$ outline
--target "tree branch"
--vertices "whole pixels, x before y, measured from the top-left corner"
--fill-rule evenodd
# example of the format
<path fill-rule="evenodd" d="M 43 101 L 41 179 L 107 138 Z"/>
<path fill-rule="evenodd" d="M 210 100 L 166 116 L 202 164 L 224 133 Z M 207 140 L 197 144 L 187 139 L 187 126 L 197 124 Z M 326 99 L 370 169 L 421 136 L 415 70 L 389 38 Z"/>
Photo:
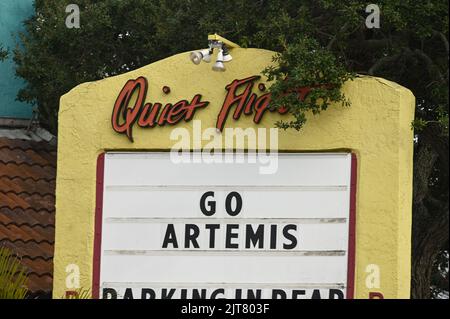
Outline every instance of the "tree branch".
<path fill-rule="evenodd" d="M 338 35 L 343 32 L 345 31 L 349 24 L 349 22 L 346 22 L 340 29 L 333 37 L 328 44 L 326 48 L 329 50 L 331 50 L 332 47 L 336 40 Z"/>
<path fill-rule="evenodd" d="M 413 197 L 413 203 L 416 204 L 422 203 L 428 193 L 429 185 L 429 178 L 431 174 L 436 162 L 438 158 L 438 154 L 432 148 L 425 144 L 420 143 L 415 155 L 414 161 L 415 165 L 414 164 Z"/>
<path fill-rule="evenodd" d="M 443 42 L 444 46 L 446 50 L 447 56 L 449 53 L 449 43 L 446 37 L 442 32 L 434 31 L 434 35 L 436 35 L 440 37 L 442 42 Z"/>
<path fill-rule="evenodd" d="M 427 69 L 430 75 L 436 74 L 439 79 L 442 83 L 446 83 L 446 81 L 442 74 L 439 70 L 438 68 L 432 60 L 424 51 L 417 49 L 415 49 L 414 52 L 417 55 L 426 63 L 427 67 Z"/>
<path fill-rule="evenodd" d="M 398 53 L 398 54 L 386 56 L 381 58 L 376 61 L 368 71 L 368 74 L 373 76 L 378 70 L 381 67 L 386 64 L 388 64 L 396 61 L 401 55 L 401 53 Z"/>

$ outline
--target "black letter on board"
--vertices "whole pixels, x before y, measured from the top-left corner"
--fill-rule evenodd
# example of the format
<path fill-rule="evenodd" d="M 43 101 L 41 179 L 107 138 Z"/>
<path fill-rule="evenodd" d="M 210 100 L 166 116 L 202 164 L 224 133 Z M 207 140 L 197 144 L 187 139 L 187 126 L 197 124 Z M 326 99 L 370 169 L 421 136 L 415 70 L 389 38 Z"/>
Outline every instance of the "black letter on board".
<path fill-rule="evenodd" d="M 227 213 L 231 216 L 235 216 L 239 214 L 242 208 L 242 199 L 241 195 L 237 192 L 232 192 L 227 195 L 225 203 Z M 233 210 L 231 207 L 231 203 L 233 198 L 237 199 L 236 200 L 236 208 Z"/>
<path fill-rule="evenodd" d="M 248 289 L 247 292 L 247 299 L 261 299 L 261 289 L 256 289 L 256 294 L 252 289 Z"/>
<path fill-rule="evenodd" d="M 255 248 L 257 245 L 258 243 L 258 248 L 261 249 L 263 248 L 264 238 L 264 225 L 261 224 L 257 226 L 257 228 L 256 233 L 253 229 L 252 225 L 248 224 L 247 226 L 246 224 L 246 244 L 245 248 L 250 248 L 250 241 Z"/>
<path fill-rule="evenodd" d="M 173 296 L 176 290 L 177 289 L 170 289 L 168 292 L 168 289 L 164 288 L 163 287 L 161 295 L 161 299 L 172 299 Z"/>
<path fill-rule="evenodd" d="M 117 293 L 115 289 L 111 288 L 103 288 L 103 299 L 117 299 Z M 110 296 L 110 298 L 107 297 Z"/>
<path fill-rule="evenodd" d="M 220 228 L 220 224 L 206 224 L 205 227 L 207 229 L 210 231 L 210 239 L 209 248 L 215 248 L 215 230 L 216 230 Z"/>
<path fill-rule="evenodd" d="M 213 191 L 209 191 L 205 193 L 204 193 L 201 198 L 200 201 L 200 208 L 202 212 L 205 216 L 211 216 L 215 214 L 216 210 L 216 202 L 214 201 L 208 201 L 208 203 L 209 209 L 206 208 L 206 198 L 209 196 L 214 197 L 214 193 Z"/>
<path fill-rule="evenodd" d="M 197 241 L 197 237 L 199 236 L 199 228 L 197 225 L 193 224 L 186 224 L 185 227 L 185 248 L 190 248 L 190 243 L 191 241 L 194 247 L 195 248 L 199 248 L 199 245 Z"/>
<path fill-rule="evenodd" d="M 300 299 L 297 297 L 301 296 L 305 296 L 306 293 L 305 290 L 293 290 L 292 293 L 292 299 Z"/>
<path fill-rule="evenodd" d="M 312 295 L 311 299 L 322 299 L 320 294 L 320 290 L 318 289 L 314 289 Z"/>
<path fill-rule="evenodd" d="M 329 294 L 329 299 L 344 299 L 344 295 L 342 291 L 338 289 L 330 289 Z"/>
<path fill-rule="evenodd" d="M 153 289 L 147 288 L 143 288 L 141 292 L 141 299 L 151 299 L 155 299 L 155 291 Z M 147 297 L 148 295 L 148 298 Z"/>
<path fill-rule="evenodd" d="M 297 245 L 297 238 L 293 235 L 289 233 L 289 230 L 293 230 L 296 231 L 297 229 L 297 225 L 291 224 L 289 224 L 285 226 L 283 230 L 283 234 L 285 238 L 291 241 L 291 244 L 283 244 L 283 248 L 286 249 L 292 249 L 296 247 Z"/>
<path fill-rule="evenodd" d="M 272 299 L 285 299 L 287 298 L 286 293 L 285 291 L 279 289 L 276 289 L 272 290 Z M 277 297 L 279 296 L 280 298 Z"/>
<path fill-rule="evenodd" d="M 173 224 L 168 224 L 167 227 L 165 236 L 163 242 L 162 248 L 167 248 L 169 243 L 173 245 L 173 248 L 178 248 L 178 245 L 176 237 L 175 229 Z"/>
<path fill-rule="evenodd" d="M 229 224 L 227 225 L 226 226 L 226 246 L 224 246 L 228 249 L 234 249 L 238 248 L 238 244 L 236 243 L 232 243 L 231 240 L 238 237 L 238 235 L 237 233 L 233 233 L 232 230 L 240 228 L 238 224 Z"/>
<path fill-rule="evenodd" d="M 207 293 L 206 289 L 197 289 L 193 289 L 192 294 L 192 299 L 206 299 L 206 291 Z M 200 290 L 200 292 L 198 291 Z"/>
<path fill-rule="evenodd" d="M 211 297 L 209 298 L 214 299 L 221 299 L 223 298 L 218 298 L 216 297 L 220 294 L 224 294 L 225 292 L 225 290 L 223 289 L 218 289 L 214 290 L 211 294 Z"/>
<path fill-rule="evenodd" d="M 132 289 L 130 288 L 126 288 L 123 299 L 134 299 Z"/>
<path fill-rule="evenodd" d="M 277 225 L 271 225 L 270 245 L 270 249 L 276 249 L 277 241 Z"/>

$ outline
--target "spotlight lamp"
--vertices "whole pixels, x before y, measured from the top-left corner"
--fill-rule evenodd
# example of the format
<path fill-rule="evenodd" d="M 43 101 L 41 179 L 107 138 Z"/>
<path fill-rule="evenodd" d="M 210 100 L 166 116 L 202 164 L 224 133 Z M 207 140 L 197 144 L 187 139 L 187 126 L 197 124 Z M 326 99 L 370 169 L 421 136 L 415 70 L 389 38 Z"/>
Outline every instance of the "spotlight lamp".
<path fill-rule="evenodd" d="M 223 55 L 224 50 L 222 49 L 220 49 L 217 56 L 217 59 L 212 68 L 214 71 L 218 71 L 223 72 L 226 70 L 224 64 L 223 65 L 224 59 L 224 53 Z"/>
<path fill-rule="evenodd" d="M 199 51 L 195 51 L 190 53 L 190 59 L 194 64 L 198 65 L 203 61 L 208 63 L 211 61 L 211 57 L 214 52 L 214 49 L 218 49 L 218 52 L 216 61 L 212 67 L 212 70 L 222 72 L 226 70 L 223 62 L 228 62 L 232 60 L 232 57 L 230 53 L 230 49 L 235 48 L 239 48 L 240 46 L 216 34 L 208 35 L 208 49 L 204 49 Z"/>
<path fill-rule="evenodd" d="M 193 63 L 197 65 L 203 60 L 205 62 L 209 63 L 211 60 L 211 56 L 213 52 L 213 50 L 211 49 L 206 49 L 199 51 L 190 53 L 190 58 Z"/>

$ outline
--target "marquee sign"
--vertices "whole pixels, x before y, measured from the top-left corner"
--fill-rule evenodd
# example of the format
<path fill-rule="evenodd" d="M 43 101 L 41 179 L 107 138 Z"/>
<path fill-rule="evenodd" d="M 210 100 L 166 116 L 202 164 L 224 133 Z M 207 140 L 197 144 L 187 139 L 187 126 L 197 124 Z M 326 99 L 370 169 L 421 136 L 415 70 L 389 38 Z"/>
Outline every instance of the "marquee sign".
<path fill-rule="evenodd" d="M 352 103 L 351 107 L 330 107 L 320 118 L 308 113 L 308 123 L 299 134 L 294 130 L 276 130 L 273 124 L 289 116 L 284 108 L 272 109 L 270 82 L 259 72 L 277 63 L 272 60 L 276 52 L 250 48 L 233 48 L 233 62 L 228 64 L 226 72 L 213 72 L 208 63 L 192 64 L 189 60 L 190 52 L 183 52 L 121 75 L 79 85 L 61 97 L 58 118 L 58 169 L 56 177 L 56 214 L 53 292 L 55 298 L 74 293 L 77 287 L 92 287 L 93 296 L 101 298 L 369 298 L 374 295 L 389 298 L 409 298 L 411 273 L 411 228 L 413 136 L 410 125 L 414 118 L 415 98 L 409 90 L 387 80 L 365 76 L 358 77 L 342 86 L 342 92 Z M 358 217 L 358 251 L 355 255 L 355 213 Z M 310 92 L 307 88 L 297 88 L 298 96 L 301 100 Z M 235 150 L 231 160 L 221 150 Z M 240 151 L 248 153 L 248 158 L 237 157 Z M 383 119 L 383 130 L 379 130 L 379 119 Z M 356 156 L 360 164 L 356 175 Z"/>
<path fill-rule="evenodd" d="M 243 298 L 285 298 L 290 299 L 319 298 L 353 298 L 354 269 L 355 181 L 356 165 L 354 155 L 347 153 L 279 154 L 279 166 L 277 174 L 259 175 L 256 165 L 246 160 L 241 164 L 172 163 L 169 153 L 112 153 L 101 154 L 98 160 L 96 222 L 93 285 L 94 296 L 102 298 Z"/>

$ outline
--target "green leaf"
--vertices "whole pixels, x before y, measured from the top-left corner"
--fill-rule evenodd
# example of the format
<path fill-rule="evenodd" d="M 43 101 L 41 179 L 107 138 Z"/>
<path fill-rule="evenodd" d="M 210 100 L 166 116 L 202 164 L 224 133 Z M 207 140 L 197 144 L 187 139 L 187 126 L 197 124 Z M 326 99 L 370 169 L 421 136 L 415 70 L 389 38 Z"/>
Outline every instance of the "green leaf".
<path fill-rule="evenodd" d="M 28 291 L 26 287 L 27 277 L 25 267 L 21 264 L 19 259 L 6 247 L 0 247 L 0 299 L 24 299 L 26 296 Z"/>

